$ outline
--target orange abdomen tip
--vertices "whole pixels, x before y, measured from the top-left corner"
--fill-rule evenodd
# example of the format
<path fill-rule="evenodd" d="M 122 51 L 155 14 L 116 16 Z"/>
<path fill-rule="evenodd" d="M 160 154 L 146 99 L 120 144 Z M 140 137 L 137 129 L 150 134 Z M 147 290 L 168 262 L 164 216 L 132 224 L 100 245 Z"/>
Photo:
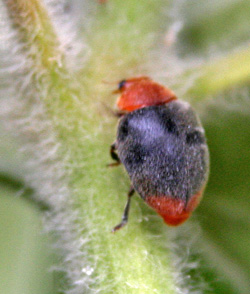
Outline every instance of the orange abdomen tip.
<path fill-rule="evenodd" d="M 198 205 L 201 199 L 202 193 L 203 192 L 198 192 L 198 193 L 191 197 L 187 204 L 186 204 L 185 200 L 180 199 L 167 196 L 150 196 L 146 198 L 146 203 L 150 206 L 163 218 L 165 223 L 172 226 L 177 226 L 181 224 L 187 220 L 189 218 L 193 211 Z"/>

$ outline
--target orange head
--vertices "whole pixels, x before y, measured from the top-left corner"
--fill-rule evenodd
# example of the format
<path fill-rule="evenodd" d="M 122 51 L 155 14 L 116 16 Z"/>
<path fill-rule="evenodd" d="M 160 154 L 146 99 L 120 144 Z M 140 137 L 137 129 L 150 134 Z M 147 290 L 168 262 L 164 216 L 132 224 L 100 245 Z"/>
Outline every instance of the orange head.
<path fill-rule="evenodd" d="M 139 77 L 133 78 L 127 80 L 123 80 L 119 83 L 118 90 L 114 91 L 114 93 L 122 93 L 117 102 L 118 108 L 122 111 L 126 111 L 130 112 L 144 107 L 156 105 L 161 105 L 169 102 L 173 100 L 177 99 L 174 93 L 169 89 L 153 81 L 147 77 Z"/>

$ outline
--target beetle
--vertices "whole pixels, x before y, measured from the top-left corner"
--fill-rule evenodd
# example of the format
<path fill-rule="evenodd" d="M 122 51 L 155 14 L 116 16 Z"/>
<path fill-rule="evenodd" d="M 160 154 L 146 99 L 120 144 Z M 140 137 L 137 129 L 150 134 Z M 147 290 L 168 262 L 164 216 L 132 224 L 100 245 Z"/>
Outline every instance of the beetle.
<path fill-rule="evenodd" d="M 127 201 L 121 221 L 113 230 L 113 233 L 121 228 L 128 222 L 128 218 L 131 198 L 135 191 L 140 195 L 143 200 L 159 214 L 167 225 L 178 226 L 188 219 L 200 201 L 208 178 L 209 168 L 209 154 L 204 131 L 195 112 L 187 102 L 178 100 L 175 94 L 169 89 L 157 83 L 148 77 L 136 77 L 119 81 L 118 88 L 114 93 L 120 93 L 117 103 L 120 118 L 115 142 L 111 145 L 110 154 L 115 163 L 109 165 L 111 166 L 123 164 L 131 180 L 131 187 L 127 196 Z"/>

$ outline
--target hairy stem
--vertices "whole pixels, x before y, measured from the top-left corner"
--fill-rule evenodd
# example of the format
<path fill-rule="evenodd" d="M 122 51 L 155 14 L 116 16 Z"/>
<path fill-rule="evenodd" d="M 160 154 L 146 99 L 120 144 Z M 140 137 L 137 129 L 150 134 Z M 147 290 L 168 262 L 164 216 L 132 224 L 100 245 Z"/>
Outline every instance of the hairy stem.
<path fill-rule="evenodd" d="M 134 201 L 130 226 L 115 235 L 111 234 L 111 229 L 120 219 L 126 197 L 126 191 L 129 183 L 124 174 L 119 170 L 108 170 L 105 166 L 109 162 L 108 151 L 115 129 L 109 131 L 110 125 L 114 127 L 114 123 L 107 114 L 104 107 L 100 107 L 100 102 L 106 100 L 106 94 L 102 93 L 101 87 L 96 86 L 103 77 L 108 77 L 110 72 L 123 74 L 127 75 L 136 69 L 146 57 L 148 50 L 153 44 L 152 32 L 157 29 L 160 23 L 158 19 L 162 8 L 161 1 L 136 2 L 132 1 L 115 1 L 113 11 L 107 13 L 102 9 L 97 15 L 95 24 L 89 40 L 93 47 L 93 52 L 87 68 L 82 70 L 81 80 L 68 71 L 63 63 L 57 39 L 48 15 L 40 1 L 32 0 L 28 2 L 20 0 L 6 2 L 13 22 L 19 31 L 21 40 L 27 53 L 26 57 L 32 61 L 33 85 L 42 102 L 47 110 L 47 115 L 53 123 L 61 147 L 59 151 L 60 156 L 70 174 L 69 179 L 69 188 L 76 204 L 79 215 L 78 226 L 82 230 L 78 232 L 80 240 L 88 240 L 88 257 L 91 263 L 87 265 L 82 262 L 81 267 L 82 281 L 73 279 L 72 284 L 82 289 L 81 283 L 89 276 L 89 285 L 94 291 L 102 289 L 105 293 L 174 293 L 175 285 L 173 278 L 171 265 L 165 237 L 160 242 L 158 236 L 167 229 L 158 218 L 149 222 L 142 218 L 141 208 Z M 103 53 L 101 49 L 109 41 L 109 49 Z M 117 28 L 117 36 L 112 35 L 113 28 Z M 77 259 L 71 263 L 80 263 Z"/>
<path fill-rule="evenodd" d="M 24 43 L 27 50 L 29 54 L 32 58 L 35 65 L 33 68 L 37 70 L 37 74 L 43 72 L 41 71 L 50 69 L 56 62 L 60 62 L 62 55 L 59 48 L 59 43 L 48 14 L 46 9 L 41 1 L 37 0 L 28 1 L 22 0 L 5 0 L 6 4 L 8 8 L 9 14 L 12 19 L 13 23 L 18 29 L 20 33 L 20 38 Z"/>

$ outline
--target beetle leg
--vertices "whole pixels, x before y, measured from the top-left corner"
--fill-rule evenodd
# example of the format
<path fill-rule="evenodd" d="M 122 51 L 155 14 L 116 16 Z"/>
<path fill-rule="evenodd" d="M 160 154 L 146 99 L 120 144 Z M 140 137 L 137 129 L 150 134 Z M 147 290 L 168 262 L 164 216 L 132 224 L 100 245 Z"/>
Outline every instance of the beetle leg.
<path fill-rule="evenodd" d="M 112 232 L 114 233 L 118 230 L 120 229 L 127 224 L 128 220 L 130 205 L 131 198 L 133 195 L 135 191 L 133 187 L 134 186 L 131 186 L 127 196 L 128 198 L 127 197 L 127 202 L 124 210 L 121 222 L 113 228 Z"/>
<path fill-rule="evenodd" d="M 116 117 L 120 118 L 126 114 L 124 111 L 115 111 L 114 114 Z"/>
<path fill-rule="evenodd" d="M 116 161 L 115 163 L 108 164 L 107 166 L 111 167 L 114 166 L 118 166 L 121 162 L 116 152 L 116 148 L 115 143 L 113 143 L 110 148 L 110 154 L 112 159 Z"/>

